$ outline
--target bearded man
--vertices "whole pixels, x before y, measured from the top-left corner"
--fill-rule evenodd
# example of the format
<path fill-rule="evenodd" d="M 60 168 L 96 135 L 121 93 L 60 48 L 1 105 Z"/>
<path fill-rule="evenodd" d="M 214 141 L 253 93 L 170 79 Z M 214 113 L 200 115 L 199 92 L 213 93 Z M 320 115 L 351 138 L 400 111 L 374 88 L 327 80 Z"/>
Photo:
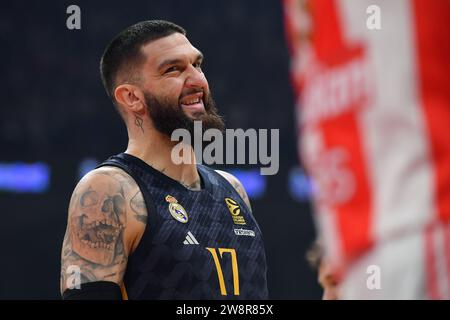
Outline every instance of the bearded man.
<path fill-rule="evenodd" d="M 266 260 L 261 232 L 253 216 L 248 197 L 241 183 L 233 175 L 196 164 L 193 148 L 182 149 L 191 151 L 191 163 L 175 163 L 171 157 L 176 142 L 171 140 L 172 131 L 185 128 L 193 135 L 194 121 L 201 121 L 203 130 L 216 129 L 223 131 L 224 123 L 218 114 L 202 69 L 203 54 L 190 43 L 183 28 L 169 21 L 153 20 L 138 23 L 122 31 L 106 48 L 100 63 L 101 77 L 107 93 L 126 124 L 129 140 L 126 151 L 111 157 L 81 179 L 74 191 L 69 205 L 67 229 L 62 249 L 61 274 L 61 292 L 64 299 L 268 299 Z"/>

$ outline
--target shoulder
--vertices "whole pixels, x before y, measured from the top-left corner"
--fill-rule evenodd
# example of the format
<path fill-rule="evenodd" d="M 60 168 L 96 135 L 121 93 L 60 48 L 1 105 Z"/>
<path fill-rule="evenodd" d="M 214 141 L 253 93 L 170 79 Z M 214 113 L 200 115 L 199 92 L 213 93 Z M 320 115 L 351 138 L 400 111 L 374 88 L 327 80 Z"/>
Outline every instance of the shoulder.
<path fill-rule="evenodd" d="M 225 171 L 219 170 L 214 170 L 215 172 L 219 174 L 223 177 L 234 186 L 234 184 L 238 184 L 242 185 L 238 179 L 233 175 Z"/>
<path fill-rule="evenodd" d="M 252 211 L 250 201 L 245 189 L 241 182 L 233 175 L 225 171 L 219 170 L 215 170 L 215 172 L 216 172 L 226 179 L 234 188 L 238 193 L 247 205 L 250 211 Z"/>
<path fill-rule="evenodd" d="M 100 201 L 106 201 L 106 199 L 110 199 L 115 206 L 126 206 L 125 200 L 131 201 L 137 197 L 143 197 L 138 186 L 134 179 L 121 169 L 116 167 L 102 167 L 91 171 L 87 174 L 79 181 L 74 190 L 71 201 L 79 201 L 81 205 L 85 206 Z"/>
<path fill-rule="evenodd" d="M 129 254 L 134 251 L 146 226 L 147 212 L 141 192 L 135 181 L 121 169 L 113 167 L 101 167 L 90 172 L 79 181 L 72 195 L 68 210 L 68 217 L 66 233 L 63 243 L 61 265 L 61 293 L 67 288 L 68 274 L 70 267 L 74 265 L 80 267 L 81 283 L 99 281 L 110 281 L 120 284 L 124 274 Z"/>
<path fill-rule="evenodd" d="M 123 229 L 124 242 L 127 253 L 132 252 L 136 246 L 146 224 L 148 214 L 143 195 L 137 183 L 133 178 L 120 168 L 110 166 L 106 166 L 91 171 L 80 180 L 74 190 L 69 206 L 69 217 L 72 218 L 82 215 L 88 220 L 104 221 L 113 225 L 120 225 Z"/>
<path fill-rule="evenodd" d="M 78 185 L 87 183 L 92 182 L 101 182 L 114 181 L 119 184 L 124 188 L 128 190 L 137 188 L 137 185 L 133 178 L 123 170 L 117 167 L 111 166 L 104 166 L 93 170 L 88 173 L 79 181 Z"/>
<path fill-rule="evenodd" d="M 104 166 L 91 171 L 80 180 L 74 190 L 74 194 L 78 194 L 82 191 L 81 195 L 89 194 L 93 192 L 99 194 L 112 196 L 119 195 L 126 199 L 132 200 L 137 194 L 141 194 L 139 187 L 133 178 L 120 168 L 109 166 Z"/>
<path fill-rule="evenodd" d="M 139 222 L 145 225 L 147 221 L 147 210 L 142 193 L 137 183 L 131 176 L 121 169 L 113 166 L 105 166 L 96 169 L 90 172 L 82 178 L 75 189 L 74 194 L 78 194 L 79 201 L 84 200 L 79 204 L 85 204 L 83 202 L 95 200 L 96 204 L 102 206 L 100 210 L 103 212 L 108 209 L 115 210 L 119 210 L 123 211 L 127 218 L 130 231 L 140 228 L 134 228 L 135 223 Z M 107 207 L 111 204 L 111 208 Z"/>

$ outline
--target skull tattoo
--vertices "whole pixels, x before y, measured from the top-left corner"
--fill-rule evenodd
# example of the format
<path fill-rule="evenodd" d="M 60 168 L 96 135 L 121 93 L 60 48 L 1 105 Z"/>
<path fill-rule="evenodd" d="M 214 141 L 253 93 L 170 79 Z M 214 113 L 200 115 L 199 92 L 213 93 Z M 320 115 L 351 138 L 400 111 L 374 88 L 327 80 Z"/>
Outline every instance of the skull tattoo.
<path fill-rule="evenodd" d="M 122 242 L 124 226 L 126 225 L 126 204 L 123 190 L 119 183 L 111 177 L 108 177 L 102 181 L 97 181 L 90 185 L 89 188 L 80 195 L 78 205 L 78 210 L 75 210 L 71 218 L 71 238 L 74 251 L 79 255 L 85 259 L 104 266 L 111 265 L 117 255 L 123 252 L 123 244 Z"/>

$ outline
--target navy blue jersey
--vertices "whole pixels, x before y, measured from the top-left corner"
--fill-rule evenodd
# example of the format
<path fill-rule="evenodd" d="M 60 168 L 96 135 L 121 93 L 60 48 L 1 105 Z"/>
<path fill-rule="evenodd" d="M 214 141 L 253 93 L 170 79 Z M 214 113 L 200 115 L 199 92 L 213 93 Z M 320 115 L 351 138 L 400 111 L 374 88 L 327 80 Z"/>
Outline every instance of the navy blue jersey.
<path fill-rule="evenodd" d="M 122 153 L 106 160 L 99 166 L 113 166 L 121 168 L 135 180 L 141 190 L 148 212 L 148 218 L 144 233 L 136 249 L 129 257 L 124 279 L 124 285 L 129 299 L 268 299 L 266 274 L 267 270 L 266 260 L 261 232 L 252 214 L 243 200 L 230 183 L 214 170 L 202 165 L 196 165 L 203 185 L 200 191 L 189 190 L 181 184 L 153 168 L 138 158 Z"/>

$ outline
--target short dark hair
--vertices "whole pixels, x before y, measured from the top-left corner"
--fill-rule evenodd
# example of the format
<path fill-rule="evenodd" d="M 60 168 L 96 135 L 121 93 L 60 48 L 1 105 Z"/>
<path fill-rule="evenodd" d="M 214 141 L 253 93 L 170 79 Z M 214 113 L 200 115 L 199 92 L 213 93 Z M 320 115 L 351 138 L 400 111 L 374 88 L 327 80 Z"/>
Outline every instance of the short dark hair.
<path fill-rule="evenodd" d="M 128 81 L 135 81 L 135 73 L 136 67 L 145 61 L 141 51 L 141 47 L 151 42 L 170 35 L 174 33 L 180 33 L 186 36 L 186 31 L 181 27 L 171 22 L 162 20 L 150 20 L 140 22 L 129 27 L 118 34 L 105 49 L 100 62 L 100 71 L 103 84 L 108 95 L 115 104 L 114 91 L 117 85 L 116 81 L 119 73 L 123 74 Z"/>

